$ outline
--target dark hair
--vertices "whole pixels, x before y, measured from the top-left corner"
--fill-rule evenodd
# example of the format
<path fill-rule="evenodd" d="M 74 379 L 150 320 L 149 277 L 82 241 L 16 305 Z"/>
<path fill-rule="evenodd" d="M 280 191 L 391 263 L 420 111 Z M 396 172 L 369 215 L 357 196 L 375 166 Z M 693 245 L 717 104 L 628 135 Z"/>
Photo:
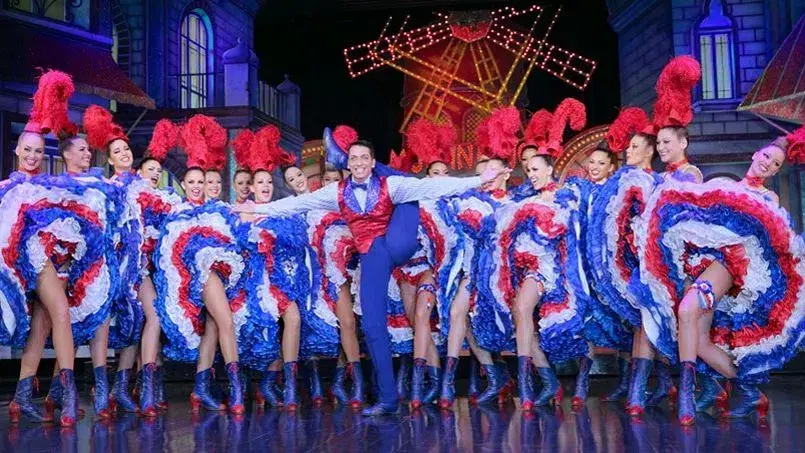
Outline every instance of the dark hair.
<path fill-rule="evenodd" d="M 138 170 L 142 169 L 147 162 L 152 161 L 158 162 L 161 166 L 161 162 L 155 158 L 152 157 L 148 155 L 146 155 L 141 159 L 140 159 L 134 167 L 137 171 Z"/>
<path fill-rule="evenodd" d="M 73 146 L 75 141 L 82 138 L 76 135 L 69 136 L 62 138 L 59 142 L 58 147 L 58 151 L 63 160 L 65 157 L 65 153 L 69 148 Z"/>
<path fill-rule="evenodd" d="M 519 157 L 521 160 L 526 149 L 533 149 L 534 151 L 538 151 L 538 147 L 536 145 L 532 144 L 526 144 L 525 142 L 521 142 L 520 146 Z"/>
<path fill-rule="evenodd" d="M 360 139 L 348 145 L 347 151 L 347 155 L 354 146 L 361 146 L 365 147 L 369 149 L 370 155 L 374 160 L 375 156 L 375 150 L 373 144 L 369 141 L 364 139 Z"/>
<path fill-rule="evenodd" d="M 449 166 L 446 162 L 439 160 L 437 161 L 431 162 L 425 169 L 425 173 L 428 174 L 433 165 L 437 163 L 441 163 L 448 167 L 448 172 L 449 170 Z"/>
<path fill-rule="evenodd" d="M 324 166 L 324 168 L 323 173 L 336 172 L 340 174 L 341 174 L 341 170 L 338 169 L 334 166 L 331 164 L 327 163 Z"/>
<path fill-rule="evenodd" d="M 689 140 L 689 133 L 686 127 L 680 126 L 666 126 L 659 129 L 671 129 L 674 133 L 676 135 L 677 139 L 683 139 Z"/>
<path fill-rule="evenodd" d="M 554 165 L 554 160 L 550 155 L 544 154 L 538 154 L 532 157 L 533 158 L 540 158 L 544 161 L 547 166 L 553 167 Z"/>
<path fill-rule="evenodd" d="M 607 140 L 600 140 L 593 151 L 593 152 L 600 151 L 606 153 L 609 159 L 611 164 L 617 167 L 618 161 L 618 157 L 610 148 Z"/>
<path fill-rule="evenodd" d="M 237 177 L 240 174 L 246 174 L 250 176 L 251 178 L 251 173 L 249 170 L 242 168 L 238 168 L 235 172 L 233 176 L 233 179 Z"/>
<path fill-rule="evenodd" d="M 656 144 L 657 140 L 655 135 L 648 134 L 644 133 L 638 133 L 634 135 L 642 138 L 647 142 L 649 146 L 654 147 L 656 147 Z"/>
<path fill-rule="evenodd" d="M 202 172 L 203 175 L 206 175 L 206 171 L 200 167 L 198 166 L 193 166 L 187 168 L 182 176 L 181 180 L 184 181 L 188 173 L 192 171 L 198 171 Z"/>

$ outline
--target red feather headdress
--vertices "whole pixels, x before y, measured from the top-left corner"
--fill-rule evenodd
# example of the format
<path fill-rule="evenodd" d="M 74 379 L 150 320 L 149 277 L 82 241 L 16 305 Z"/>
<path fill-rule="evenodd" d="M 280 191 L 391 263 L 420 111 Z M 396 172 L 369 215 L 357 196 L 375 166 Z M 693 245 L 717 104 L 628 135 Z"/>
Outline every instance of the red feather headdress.
<path fill-rule="evenodd" d="M 359 140 L 359 136 L 356 130 L 350 126 L 346 125 L 337 125 L 333 132 L 333 138 L 340 149 L 347 153 L 349 146 Z"/>
<path fill-rule="evenodd" d="M 657 99 L 654 106 L 654 114 L 653 123 L 656 131 L 664 127 L 674 126 L 679 127 L 685 127 L 690 124 L 693 119 L 692 100 L 692 90 L 701 78 L 701 66 L 696 59 L 688 55 L 674 57 L 663 69 L 657 81 L 655 88 L 657 95 Z"/>
<path fill-rule="evenodd" d="M 654 135 L 653 125 L 649 120 L 648 115 L 641 108 L 635 107 L 628 107 L 621 110 L 617 118 L 610 126 L 608 130 L 606 139 L 611 150 L 616 153 L 621 153 L 628 147 L 632 136 L 639 133 L 650 135 Z"/>
<path fill-rule="evenodd" d="M 295 156 L 280 147 L 281 134 L 278 128 L 272 124 L 259 129 L 255 134 L 249 130 L 244 130 L 234 139 L 232 145 L 238 166 L 253 173 L 262 170 L 271 172 L 278 167 L 292 165 L 296 162 Z"/>
<path fill-rule="evenodd" d="M 181 128 L 168 119 L 160 119 L 155 125 L 152 136 L 147 148 L 150 157 L 160 162 L 164 160 L 170 150 L 178 146 Z"/>
<path fill-rule="evenodd" d="M 413 160 L 410 153 L 405 150 L 401 151 L 399 154 L 392 150 L 390 150 L 389 165 L 390 167 L 403 172 L 410 172 L 410 170 L 413 165 Z"/>
<path fill-rule="evenodd" d="M 439 125 L 427 120 L 419 118 L 413 121 L 408 127 L 405 133 L 406 145 L 405 149 L 412 154 L 412 157 L 426 169 L 432 164 L 436 162 L 442 162 L 449 166 L 452 164 L 452 148 L 455 143 L 457 138 L 457 134 L 452 124 Z"/>
<path fill-rule="evenodd" d="M 802 126 L 785 137 L 785 148 L 787 159 L 794 164 L 801 164 L 805 163 L 805 126 Z"/>
<path fill-rule="evenodd" d="M 180 143 L 187 156 L 187 168 L 200 168 L 206 171 L 220 171 L 224 168 L 226 154 L 227 134 L 226 130 L 216 122 L 216 120 L 208 116 L 198 114 L 191 117 L 181 129 L 180 138 Z"/>
<path fill-rule="evenodd" d="M 517 134 L 520 129 L 520 112 L 513 106 L 496 108 L 490 115 L 483 119 L 476 130 L 476 144 L 479 150 L 479 153 L 491 158 L 499 159 L 505 162 L 510 166 L 514 164 L 515 153 L 518 141 Z"/>
<path fill-rule="evenodd" d="M 77 126 L 68 120 L 68 102 L 74 91 L 74 85 L 71 76 L 63 72 L 52 70 L 48 70 L 39 77 L 37 89 L 33 96 L 33 103 L 28 121 L 24 129 L 27 132 L 46 134 L 52 131 L 57 135 L 66 135 L 71 136 L 77 134 L 78 130 Z"/>
<path fill-rule="evenodd" d="M 96 149 L 106 151 L 106 147 L 113 141 L 119 139 L 123 140 L 127 142 L 129 140 L 122 127 L 114 122 L 111 113 L 102 107 L 95 105 L 91 105 L 84 111 L 83 122 L 83 126 L 87 136 L 87 141 L 90 146 Z"/>
<path fill-rule="evenodd" d="M 586 125 L 586 108 L 583 103 L 573 98 L 565 98 L 557 107 L 553 115 L 550 128 L 547 137 L 547 142 L 541 143 L 537 153 L 542 154 L 547 154 L 554 158 L 558 158 L 563 153 L 564 132 L 567 127 L 574 131 L 579 131 Z"/>

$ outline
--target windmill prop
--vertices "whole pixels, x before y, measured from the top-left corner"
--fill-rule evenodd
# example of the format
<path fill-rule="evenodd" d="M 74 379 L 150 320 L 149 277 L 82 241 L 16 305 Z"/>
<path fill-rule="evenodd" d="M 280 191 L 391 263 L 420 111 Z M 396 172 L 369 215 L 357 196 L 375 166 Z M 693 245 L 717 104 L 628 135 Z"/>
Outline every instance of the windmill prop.
<path fill-rule="evenodd" d="M 419 85 L 413 101 L 408 108 L 400 131 L 405 130 L 409 122 L 416 118 L 423 118 L 436 123 L 445 123 L 444 111 L 457 103 L 476 109 L 484 116 L 496 107 L 514 104 L 524 88 L 529 75 L 534 68 L 544 71 L 580 90 L 586 89 L 597 62 L 549 43 L 548 38 L 561 11 L 560 6 L 551 14 L 542 6 L 535 5 L 524 9 L 506 7 L 492 11 L 465 11 L 434 14 L 439 18 L 436 23 L 423 27 L 405 30 L 409 17 L 405 18 L 397 33 L 389 33 L 392 17 L 388 20 L 377 39 L 345 49 L 344 54 L 349 73 L 354 78 L 383 66 L 388 66 L 403 73 Z M 530 28 L 521 27 L 511 20 L 519 17 L 521 21 L 529 18 Z M 464 141 L 468 141 L 467 133 L 462 133 Z"/>

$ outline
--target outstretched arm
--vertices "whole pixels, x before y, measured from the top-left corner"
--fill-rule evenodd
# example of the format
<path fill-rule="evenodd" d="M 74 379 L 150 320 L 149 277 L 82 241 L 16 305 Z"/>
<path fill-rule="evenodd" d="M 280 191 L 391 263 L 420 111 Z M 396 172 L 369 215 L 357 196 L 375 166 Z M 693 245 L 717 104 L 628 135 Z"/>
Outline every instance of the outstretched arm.
<path fill-rule="evenodd" d="M 260 205 L 253 205 L 253 212 L 257 214 L 284 216 L 304 213 L 313 210 L 338 211 L 338 184 L 332 184 L 313 192 L 293 197 L 289 197 L 269 203 Z M 250 206 L 244 206 L 242 210 L 246 211 L 250 210 Z"/>
<path fill-rule="evenodd" d="M 481 176 L 461 178 L 455 177 L 425 178 L 421 179 L 412 177 L 392 176 L 388 177 L 389 190 L 393 203 L 398 204 L 415 201 L 432 200 L 447 196 L 453 196 L 474 188 L 479 188 L 495 179 L 499 174 L 511 172 L 507 169 L 496 170 L 491 169 L 484 172 Z"/>

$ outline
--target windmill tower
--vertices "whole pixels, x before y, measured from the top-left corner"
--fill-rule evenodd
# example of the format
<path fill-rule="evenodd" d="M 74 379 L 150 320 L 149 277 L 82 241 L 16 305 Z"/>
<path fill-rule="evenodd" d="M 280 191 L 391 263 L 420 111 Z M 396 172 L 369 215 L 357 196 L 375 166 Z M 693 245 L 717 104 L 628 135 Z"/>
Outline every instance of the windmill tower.
<path fill-rule="evenodd" d="M 437 13 L 437 22 L 428 26 L 407 30 L 408 16 L 404 19 L 397 33 L 388 32 L 393 19 L 389 19 L 377 39 L 344 50 L 347 67 L 353 78 L 383 66 L 389 66 L 401 72 L 418 83 L 418 90 L 407 108 L 401 131 L 415 118 L 421 117 L 438 123 L 446 120 L 445 112 L 451 105 L 460 104 L 473 108 L 477 116 L 484 116 L 498 106 L 515 104 L 531 72 L 536 67 L 581 90 L 585 89 L 596 66 L 594 61 L 549 43 L 548 38 L 561 11 L 561 7 L 550 13 L 542 6 L 535 5 L 525 9 L 506 7 L 493 11 L 476 11 Z M 521 28 L 510 19 L 529 19 L 530 29 Z"/>

